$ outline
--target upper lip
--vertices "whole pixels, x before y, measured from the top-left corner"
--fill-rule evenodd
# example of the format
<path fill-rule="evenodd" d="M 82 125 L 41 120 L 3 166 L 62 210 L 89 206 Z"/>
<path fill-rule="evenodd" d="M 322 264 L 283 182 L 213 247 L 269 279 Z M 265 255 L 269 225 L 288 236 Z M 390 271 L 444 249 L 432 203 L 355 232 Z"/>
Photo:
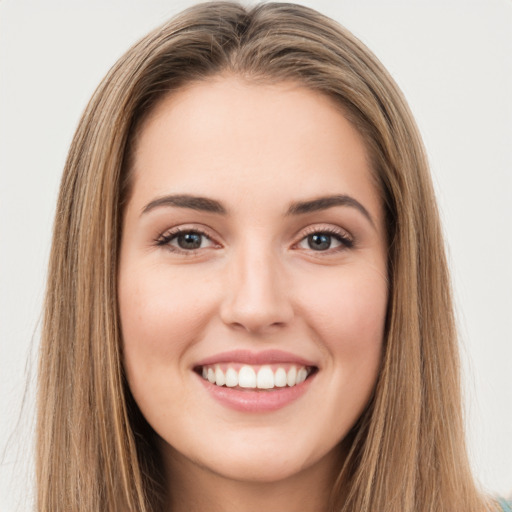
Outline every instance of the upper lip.
<path fill-rule="evenodd" d="M 257 352 L 253 352 L 248 350 L 236 350 L 219 353 L 197 362 L 194 366 L 204 366 L 222 363 L 227 363 L 231 362 L 252 365 L 260 365 L 278 363 L 293 363 L 304 366 L 318 366 L 313 362 L 291 353 L 279 350 L 266 350 Z"/>

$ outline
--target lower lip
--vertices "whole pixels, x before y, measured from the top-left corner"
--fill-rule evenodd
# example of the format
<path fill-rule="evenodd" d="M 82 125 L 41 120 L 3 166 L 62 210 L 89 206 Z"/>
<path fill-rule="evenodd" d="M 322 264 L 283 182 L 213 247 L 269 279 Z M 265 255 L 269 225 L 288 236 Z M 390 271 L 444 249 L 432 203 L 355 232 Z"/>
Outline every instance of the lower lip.
<path fill-rule="evenodd" d="M 287 406 L 305 394 L 315 376 L 311 375 L 303 382 L 292 387 L 276 388 L 269 390 L 244 390 L 231 388 L 223 386 L 217 386 L 204 379 L 199 375 L 197 376 L 211 396 L 223 405 L 238 411 L 255 413 L 270 412 L 278 410 Z"/>

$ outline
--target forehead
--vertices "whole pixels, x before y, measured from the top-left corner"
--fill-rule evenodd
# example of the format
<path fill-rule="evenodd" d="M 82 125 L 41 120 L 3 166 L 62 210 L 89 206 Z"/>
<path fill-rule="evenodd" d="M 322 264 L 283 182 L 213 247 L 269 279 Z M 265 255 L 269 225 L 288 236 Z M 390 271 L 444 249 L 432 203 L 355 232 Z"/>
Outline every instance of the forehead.
<path fill-rule="evenodd" d="M 218 77 L 207 81 L 198 82 L 171 93 L 159 103 L 141 127 L 134 156 L 134 193 L 146 196 L 162 193 L 191 193 L 203 195 L 227 197 L 235 201 L 237 197 L 253 197 L 259 193 L 274 195 L 277 203 L 281 198 L 333 194 L 333 187 L 339 192 L 370 196 L 377 201 L 368 155 L 363 139 L 346 117 L 338 104 L 328 96 L 292 82 L 269 84 L 252 83 L 233 77 Z"/>

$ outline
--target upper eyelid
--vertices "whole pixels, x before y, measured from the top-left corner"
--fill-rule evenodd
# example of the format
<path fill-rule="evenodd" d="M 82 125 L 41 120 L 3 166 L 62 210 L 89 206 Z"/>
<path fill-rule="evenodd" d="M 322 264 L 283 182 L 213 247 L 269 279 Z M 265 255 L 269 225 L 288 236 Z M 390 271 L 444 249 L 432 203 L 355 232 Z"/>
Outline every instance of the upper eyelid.
<path fill-rule="evenodd" d="M 217 238 L 213 236 L 206 230 L 197 226 L 191 227 L 175 226 L 177 227 L 170 228 L 164 231 L 155 238 L 155 245 L 164 247 L 165 246 L 169 248 L 173 247 L 173 251 L 177 252 L 188 253 L 190 254 L 207 248 L 200 248 L 188 250 L 173 246 L 170 242 L 174 240 L 178 236 L 184 233 L 195 232 L 208 239 L 213 246 L 223 245 L 218 242 Z"/>
<path fill-rule="evenodd" d="M 349 239 L 352 241 L 354 240 L 354 236 L 347 230 L 339 226 L 330 225 L 324 224 L 308 226 L 302 229 L 297 233 L 296 238 L 300 241 L 305 237 L 315 233 L 327 233 L 333 235 L 337 235 L 343 238 Z"/>
<path fill-rule="evenodd" d="M 176 256 L 191 258 L 199 257 L 203 254 L 205 250 L 214 249 L 222 247 L 216 239 L 200 228 L 196 227 L 192 228 L 191 227 L 176 226 L 176 227 L 167 229 L 155 239 L 154 243 L 158 248 L 165 249 Z M 180 234 L 194 232 L 206 238 L 211 245 L 208 247 L 202 247 L 191 249 L 184 249 L 172 243 Z"/>
<path fill-rule="evenodd" d="M 215 238 L 214 234 L 211 233 L 209 228 L 201 227 L 194 225 L 189 225 L 185 224 L 169 228 L 163 231 L 158 235 L 157 239 L 164 237 L 175 236 L 181 233 L 196 232 L 210 239 L 214 240 Z"/>
<path fill-rule="evenodd" d="M 313 234 L 326 234 L 331 237 L 337 238 L 340 245 L 339 247 L 331 247 L 324 251 L 315 251 L 312 249 L 300 248 L 304 251 L 314 253 L 316 257 L 328 257 L 343 251 L 354 248 L 356 241 L 353 235 L 347 230 L 339 226 L 330 224 L 313 224 L 300 231 L 297 236 L 296 241 L 292 244 L 292 249 L 299 249 L 299 245 L 309 236 Z"/>

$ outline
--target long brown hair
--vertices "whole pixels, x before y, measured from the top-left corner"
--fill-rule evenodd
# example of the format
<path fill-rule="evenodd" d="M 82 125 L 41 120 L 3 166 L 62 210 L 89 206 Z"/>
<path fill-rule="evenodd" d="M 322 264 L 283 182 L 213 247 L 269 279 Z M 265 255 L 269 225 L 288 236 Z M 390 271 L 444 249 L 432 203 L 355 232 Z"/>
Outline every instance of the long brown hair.
<path fill-rule="evenodd" d="M 389 270 L 390 292 L 383 362 L 372 402 L 351 432 L 348 456 L 340 464 L 340 472 L 332 493 L 330 510 L 342 512 L 397 511 L 482 512 L 487 507 L 472 481 L 464 443 L 457 346 L 448 273 L 436 204 L 421 138 L 401 92 L 380 63 L 364 45 L 337 23 L 304 6 L 270 3 L 248 9 L 231 2 L 212 2 L 195 6 L 149 34 L 122 57 L 103 80 L 84 113 L 72 143 L 63 176 L 57 209 L 49 271 L 39 373 L 37 447 L 38 511 L 159 511 L 165 491 L 161 485 L 161 468 L 149 428 L 132 399 L 123 375 L 121 335 L 117 307 L 117 266 L 123 206 L 130 192 L 131 152 L 143 120 L 163 96 L 188 83 L 228 72 L 248 80 L 265 82 L 291 80 L 334 98 L 364 138 L 385 208 L 389 243 Z"/>

